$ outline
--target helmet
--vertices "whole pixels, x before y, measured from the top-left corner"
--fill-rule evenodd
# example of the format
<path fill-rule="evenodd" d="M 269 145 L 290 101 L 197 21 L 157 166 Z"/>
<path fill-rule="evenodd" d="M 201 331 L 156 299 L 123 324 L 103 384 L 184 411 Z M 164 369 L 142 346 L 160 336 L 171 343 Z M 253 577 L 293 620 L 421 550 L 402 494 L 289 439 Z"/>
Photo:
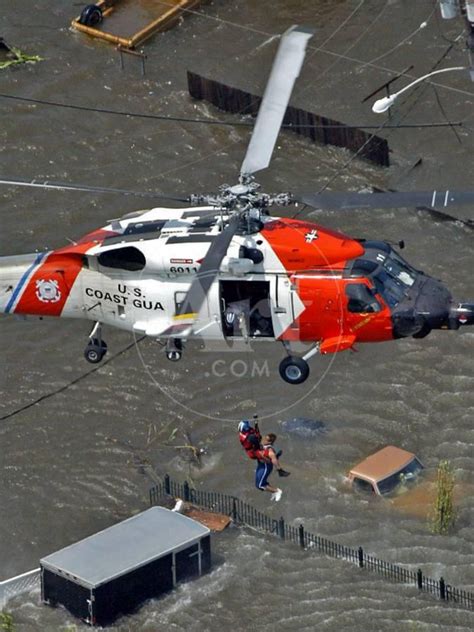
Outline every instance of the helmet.
<path fill-rule="evenodd" d="M 238 428 L 239 432 L 246 432 L 250 430 L 251 428 L 250 422 L 248 420 L 244 420 L 240 422 Z"/>

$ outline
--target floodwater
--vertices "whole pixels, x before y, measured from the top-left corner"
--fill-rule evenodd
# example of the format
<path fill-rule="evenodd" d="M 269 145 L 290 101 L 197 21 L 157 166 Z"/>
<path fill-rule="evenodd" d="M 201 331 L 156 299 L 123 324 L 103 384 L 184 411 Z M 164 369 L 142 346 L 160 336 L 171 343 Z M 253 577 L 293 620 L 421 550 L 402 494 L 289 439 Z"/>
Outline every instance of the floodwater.
<path fill-rule="evenodd" d="M 359 347 L 359 352 L 311 361 L 311 377 L 303 387 L 290 387 L 278 378 L 279 347 L 266 344 L 231 355 L 190 343 L 180 364 L 169 364 L 158 344 L 145 340 L 126 350 L 133 339 L 123 331 L 104 331 L 112 361 L 65 390 L 1 421 L 0 564 L 1 580 L 37 567 L 39 558 L 146 508 L 148 488 L 166 471 L 179 480 L 189 477 L 201 488 L 235 494 L 270 514 L 352 547 L 362 546 L 371 554 L 474 592 L 473 484 L 474 330 L 434 333 L 422 341 L 408 340 Z M 123 72 L 115 49 L 70 31 L 68 25 L 82 7 L 58 1 L 3 1 L 0 32 L 8 43 L 45 59 L 40 63 L 1 72 L 1 94 L 124 111 L 237 121 L 187 97 L 186 69 L 261 94 L 277 46 L 272 37 L 297 22 L 317 28 L 292 100 L 296 105 L 351 124 L 381 125 L 364 98 L 400 71 L 415 65 L 395 89 L 430 71 L 442 57 L 441 67 L 465 65 L 467 58 L 462 50 L 461 21 L 441 22 L 430 0 L 303 1 L 297 0 L 206 2 L 199 12 L 146 44 L 146 76 L 142 77 L 140 60 L 127 56 Z M 288 630 L 472 630 L 474 615 L 350 566 L 244 530 L 232 530 L 214 539 L 215 567 L 211 573 L 142 608 L 135 616 L 117 621 L 114 630 L 270 630 L 280 626 Z M 248 129 L 139 119 L 28 104 L 1 98 L 1 175 L 141 190 L 157 190 L 179 195 L 211 191 L 224 182 L 235 183 L 249 136 Z M 410 94 L 394 112 L 393 123 L 466 122 L 463 127 L 383 129 L 392 149 L 392 167 L 380 168 L 351 157 L 345 150 L 320 147 L 287 133 L 281 134 L 271 167 L 258 176 L 264 190 L 318 190 L 331 180 L 331 190 L 356 190 L 368 185 L 395 189 L 473 188 L 474 87 L 465 74 L 452 72 Z M 10 317 L 1 319 L 3 416 L 69 384 L 92 369 L 82 357 L 90 323 L 64 320 L 20 321 Z M 344 476 L 353 464 L 387 443 L 416 452 L 431 474 L 441 459 L 449 459 L 465 492 L 458 500 L 456 524 L 450 536 L 431 535 L 426 518 L 402 511 L 388 501 L 356 496 L 345 485 Z M 472 231 L 460 225 L 436 221 L 425 213 L 404 210 L 310 213 L 311 219 L 358 237 L 406 240 L 405 257 L 417 267 L 445 281 L 456 298 L 474 299 Z M 1 255 L 58 247 L 115 217 L 143 206 L 133 198 L 3 187 L 1 209 Z M 277 507 L 253 488 L 253 466 L 236 444 L 236 421 L 256 413 L 261 416 L 263 429 L 276 431 L 291 477 L 283 481 L 284 497 Z M 59 630 L 77 622 L 67 612 L 40 606 L 38 593 L 14 599 L 8 606 L 20 631 Z M 315 419 L 326 429 L 310 439 L 290 434 L 281 424 L 292 417 Z M 205 451 L 200 468 L 193 464 L 185 446 L 189 441 Z M 472 208 L 452 208 L 454 216 L 472 218 Z"/>

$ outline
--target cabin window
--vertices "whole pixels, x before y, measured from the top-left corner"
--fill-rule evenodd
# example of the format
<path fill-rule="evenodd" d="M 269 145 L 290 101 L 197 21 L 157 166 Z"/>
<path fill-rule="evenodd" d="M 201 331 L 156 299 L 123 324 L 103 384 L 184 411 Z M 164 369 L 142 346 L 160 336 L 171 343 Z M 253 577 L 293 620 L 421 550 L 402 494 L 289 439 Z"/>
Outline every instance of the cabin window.
<path fill-rule="evenodd" d="M 353 481 L 353 485 L 356 490 L 356 491 L 361 492 L 365 494 L 370 494 L 375 493 L 375 491 L 373 485 L 369 482 L 357 477 L 355 477 Z"/>
<path fill-rule="evenodd" d="M 100 253 L 97 258 L 99 264 L 104 267 L 132 271 L 137 271 L 141 270 L 145 267 L 146 261 L 145 257 L 141 251 L 135 247 L 124 247 L 115 249 Z"/>
<path fill-rule="evenodd" d="M 351 284 L 346 287 L 346 294 L 348 297 L 348 311 L 354 313 L 371 313 L 380 311 L 382 309 L 380 304 L 375 297 L 373 292 L 364 284 Z"/>

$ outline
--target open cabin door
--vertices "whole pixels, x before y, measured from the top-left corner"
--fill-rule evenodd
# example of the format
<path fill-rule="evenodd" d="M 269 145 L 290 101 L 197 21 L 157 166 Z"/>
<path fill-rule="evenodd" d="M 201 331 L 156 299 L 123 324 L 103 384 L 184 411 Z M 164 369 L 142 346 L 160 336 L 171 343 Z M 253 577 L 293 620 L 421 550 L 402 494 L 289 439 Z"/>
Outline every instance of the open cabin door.
<path fill-rule="evenodd" d="M 220 293 L 222 332 L 226 338 L 248 337 L 257 338 L 275 338 L 272 317 L 272 312 L 270 290 L 270 281 L 252 281 L 243 279 L 239 280 L 220 281 Z"/>
<path fill-rule="evenodd" d="M 291 329 L 298 330 L 297 318 L 303 310 L 302 304 L 297 292 L 297 288 L 293 286 L 287 275 L 276 275 L 272 281 L 273 322 L 275 338 L 278 339 L 285 332 Z"/>

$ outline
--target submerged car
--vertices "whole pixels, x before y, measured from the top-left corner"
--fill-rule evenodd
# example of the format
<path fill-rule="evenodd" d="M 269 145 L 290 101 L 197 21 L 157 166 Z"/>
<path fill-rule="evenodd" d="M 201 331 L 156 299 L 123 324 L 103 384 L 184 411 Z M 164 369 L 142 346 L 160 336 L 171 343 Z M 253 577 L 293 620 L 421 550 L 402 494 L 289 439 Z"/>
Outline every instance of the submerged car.
<path fill-rule="evenodd" d="M 368 457 L 350 470 L 348 478 L 353 487 L 357 491 L 379 495 L 386 495 L 393 494 L 399 488 L 415 481 L 424 467 L 415 454 L 393 446 L 387 446 Z"/>

